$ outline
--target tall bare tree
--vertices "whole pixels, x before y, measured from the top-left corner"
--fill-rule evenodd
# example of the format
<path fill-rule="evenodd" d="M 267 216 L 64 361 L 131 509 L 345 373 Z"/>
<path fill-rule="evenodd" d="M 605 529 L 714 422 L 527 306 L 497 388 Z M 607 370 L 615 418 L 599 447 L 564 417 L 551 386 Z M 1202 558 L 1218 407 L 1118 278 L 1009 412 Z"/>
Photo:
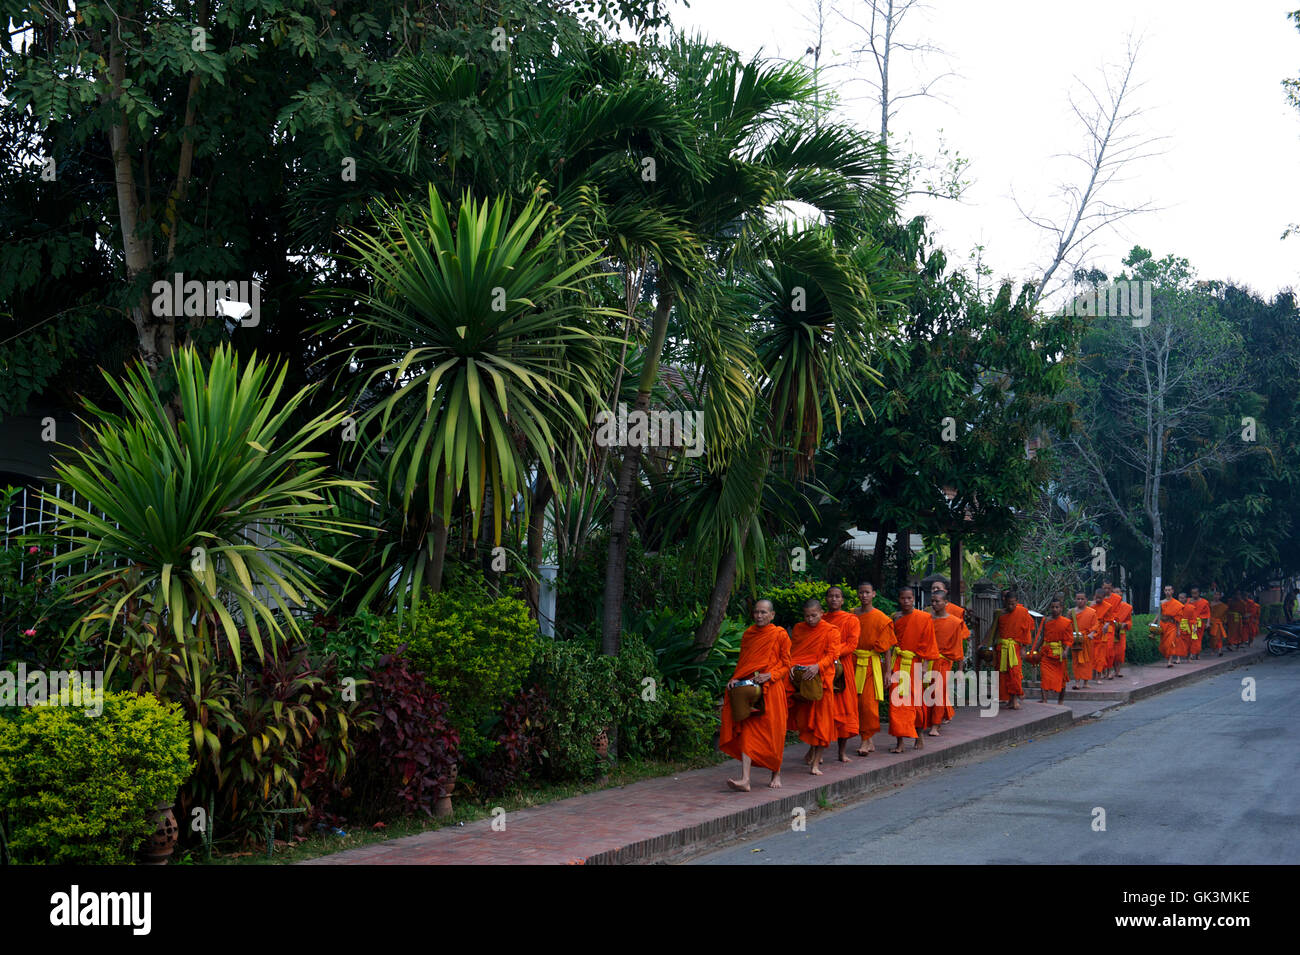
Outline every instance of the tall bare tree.
<path fill-rule="evenodd" d="M 1146 326 L 1127 317 L 1098 317 L 1091 336 L 1085 342 L 1077 396 L 1080 427 L 1064 443 L 1066 478 L 1076 499 L 1090 502 L 1098 516 L 1114 518 L 1145 547 L 1150 548 L 1151 600 L 1158 603 L 1163 566 L 1164 513 L 1176 484 L 1252 452 L 1257 448 L 1248 421 L 1237 422 L 1224 412 L 1247 387 L 1243 371 L 1245 355 L 1239 333 L 1219 315 L 1213 298 L 1191 284 L 1185 261 L 1168 257 L 1155 263 L 1144 249 L 1125 263 L 1136 266 L 1136 279 L 1154 282 L 1153 316 Z"/>
<path fill-rule="evenodd" d="M 1143 110 L 1132 103 L 1142 84 L 1135 82 L 1135 68 L 1141 44 L 1130 36 L 1124 59 L 1116 70 L 1104 71 L 1099 85 L 1090 86 L 1078 79 L 1082 94 L 1070 94 L 1069 105 L 1079 124 L 1084 144 L 1082 151 L 1061 155 L 1080 171 L 1077 178 L 1060 184 L 1057 194 L 1058 208 L 1054 214 L 1033 214 L 1017 203 L 1017 207 L 1025 219 L 1051 237 L 1052 255 L 1037 283 L 1034 304 L 1066 286 L 1087 261 L 1096 247 L 1095 237 L 1133 215 L 1157 210 L 1151 201 L 1128 205 L 1115 196 L 1117 185 L 1123 182 L 1122 174 L 1140 160 L 1159 154 L 1158 145 L 1165 137 L 1147 135 L 1142 128 Z"/>
<path fill-rule="evenodd" d="M 904 101 L 921 97 L 940 98 L 934 88 L 942 81 L 957 74 L 948 69 L 912 86 L 900 88 L 893 79 L 898 58 L 917 59 L 930 54 L 944 56 L 945 52 L 933 43 L 906 38 L 915 30 L 905 31 L 903 25 L 910 15 L 928 8 L 918 0 L 860 0 L 846 5 L 848 12 L 837 6 L 832 7 L 837 16 L 858 30 L 865 40 L 864 45 L 855 48 L 853 52 L 866 60 L 867 70 L 858 79 L 870 86 L 879 109 L 879 135 L 882 148 L 888 148 L 892 122 Z M 904 184 L 902 195 L 923 195 L 959 199 L 967 183 L 960 178 L 969 161 L 942 145 L 936 157 L 925 157 L 909 151 L 893 150 Z M 926 181 L 919 189 L 912 186 L 924 174 Z M 817 0 L 819 11 L 827 0 Z"/>

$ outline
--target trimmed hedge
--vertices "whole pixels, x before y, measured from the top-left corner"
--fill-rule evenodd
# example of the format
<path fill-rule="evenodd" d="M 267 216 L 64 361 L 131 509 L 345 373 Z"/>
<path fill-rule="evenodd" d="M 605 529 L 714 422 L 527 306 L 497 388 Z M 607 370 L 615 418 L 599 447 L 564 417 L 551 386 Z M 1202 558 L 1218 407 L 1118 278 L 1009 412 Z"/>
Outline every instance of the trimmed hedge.
<path fill-rule="evenodd" d="M 1127 636 L 1125 661 L 1134 664 L 1147 664 L 1155 662 L 1160 658 L 1159 649 L 1159 641 L 1151 638 L 1148 628 L 1150 623 L 1157 618 L 1155 614 L 1134 614 L 1132 628 Z"/>
<path fill-rule="evenodd" d="M 129 865 L 142 840 L 155 830 L 151 812 L 160 803 L 171 803 L 195 766 L 189 760 L 189 727 L 179 706 L 129 692 L 105 692 L 102 713 L 93 717 L 82 707 L 40 705 L 20 710 L 15 718 L 0 718 L 0 813 L 4 818 L 10 857 L 15 863 Z"/>
<path fill-rule="evenodd" d="M 403 643 L 411 669 L 423 672 L 428 682 L 449 704 L 449 719 L 459 735 L 461 756 L 472 760 L 493 748 L 483 730 L 501 711 L 507 699 L 520 692 L 540 643 L 536 624 L 523 601 L 510 597 L 494 598 L 472 591 L 445 591 L 425 599 L 397 626 L 395 619 L 384 627 L 379 643 L 384 653 L 395 653 Z"/>

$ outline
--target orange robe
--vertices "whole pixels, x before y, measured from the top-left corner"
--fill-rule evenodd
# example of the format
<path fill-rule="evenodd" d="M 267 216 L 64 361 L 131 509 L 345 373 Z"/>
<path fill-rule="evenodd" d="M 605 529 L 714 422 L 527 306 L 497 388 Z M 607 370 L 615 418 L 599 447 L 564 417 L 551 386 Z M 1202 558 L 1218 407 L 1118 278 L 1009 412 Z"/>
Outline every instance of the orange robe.
<path fill-rule="evenodd" d="M 874 606 L 870 612 L 855 614 L 861 626 L 855 664 L 855 674 L 859 705 L 859 734 L 865 744 L 880 728 L 879 704 L 888 699 L 888 682 L 884 675 L 885 653 L 897 643 L 892 618 Z"/>
<path fill-rule="evenodd" d="M 1261 615 L 1261 605 L 1252 599 L 1246 599 L 1247 608 L 1246 625 L 1244 634 L 1245 640 L 1252 641 L 1258 635 Z"/>
<path fill-rule="evenodd" d="M 1121 598 L 1115 612 L 1116 628 L 1116 644 L 1112 661 L 1112 666 L 1119 667 L 1125 662 L 1126 656 L 1127 635 L 1132 626 L 1133 607 Z"/>
<path fill-rule="evenodd" d="M 1099 650 L 1098 657 L 1093 667 L 1100 672 L 1109 669 L 1114 665 L 1116 652 L 1116 625 L 1118 609 L 1122 599 L 1118 593 L 1113 593 L 1094 606 L 1097 611 L 1100 630 L 1098 642 Z"/>
<path fill-rule="evenodd" d="M 1198 631 L 1202 650 L 1209 639 L 1211 608 L 1210 603 L 1204 596 L 1192 603 L 1196 610 Z"/>
<path fill-rule="evenodd" d="M 937 646 L 933 619 L 928 613 L 914 610 L 892 621 L 897 640 L 891 683 L 889 717 L 889 733 L 898 738 L 916 738 L 920 729 L 926 728 L 926 710 L 922 702 L 923 686 L 922 660 L 937 660 L 941 655 Z"/>
<path fill-rule="evenodd" d="M 1183 606 L 1180 622 L 1180 634 L 1182 651 L 1184 655 L 1189 656 L 1200 652 L 1199 618 L 1195 603 L 1189 600 Z"/>
<path fill-rule="evenodd" d="M 953 615 L 957 617 L 967 629 L 964 639 L 969 638 L 971 634 L 968 623 L 965 618 L 966 610 L 955 603 L 949 602 L 946 606 L 946 610 L 949 615 Z M 967 645 L 963 642 L 961 658 L 966 658 L 968 651 Z"/>
<path fill-rule="evenodd" d="M 1244 612 L 1246 608 L 1245 602 L 1234 599 L 1228 602 L 1228 621 L 1227 628 L 1229 646 L 1236 646 L 1242 642 Z"/>
<path fill-rule="evenodd" d="M 786 728 L 798 731 L 801 740 L 812 746 L 826 746 L 835 740 L 833 679 L 834 675 L 834 661 L 839 654 L 839 630 L 823 618 L 814 629 L 802 622 L 794 625 L 791 640 L 791 665 L 818 665 L 823 688 L 823 697 L 816 702 L 803 700 L 795 696 L 793 684 L 789 686 L 790 702 Z"/>
<path fill-rule="evenodd" d="M 732 679 L 747 679 L 759 672 L 771 673 L 771 680 L 762 685 L 764 712 L 752 714 L 738 723 L 734 721 L 729 701 L 723 700 L 719 744 L 720 750 L 737 759 L 747 753 L 754 764 L 775 772 L 780 771 L 784 751 L 787 720 L 787 702 L 786 679 L 791 663 L 790 637 L 784 628 L 769 624 L 764 627 L 751 626 L 743 634 L 737 664 Z"/>
<path fill-rule="evenodd" d="M 1041 678 L 1041 686 L 1044 691 L 1059 692 L 1064 689 L 1066 676 L 1065 662 L 1067 653 L 1074 642 L 1072 620 L 1063 615 L 1055 618 L 1044 619 L 1043 628 L 1042 657 L 1040 666 Z"/>
<path fill-rule="evenodd" d="M 860 637 L 860 625 L 857 617 L 851 613 L 842 610 L 825 613 L 823 618 L 840 630 L 839 660 L 843 667 L 845 689 L 834 693 L 834 711 L 835 731 L 838 739 L 846 739 L 859 734 L 859 723 L 855 668 L 856 652 Z"/>
<path fill-rule="evenodd" d="M 1082 648 L 1074 657 L 1074 679 L 1079 680 L 1086 680 L 1094 678 L 1095 663 L 1097 656 L 1097 644 L 1098 624 L 1096 611 L 1089 606 L 1080 610 L 1076 608 L 1072 611 L 1078 636 L 1074 645 Z"/>
<path fill-rule="evenodd" d="M 955 662 L 964 659 L 964 640 L 970 633 L 962 617 L 951 615 L 937 618 L 932 615 L 936 644 L 941 656 L 929 665 L 929 669 L 939 674 L 939 682 L 935 688 L 940 695 L 938 704 L 927 706 L 927 725 L 936 726 L 955 716 L 955 708 L 951 705 L 955 697 L 952 684 L 952 669 Z"/>
<path fill-rule="evenodd" d="M 1164 657 L 1168 658 L 1179 654 L 1180 642 L 1178 632 L 1178 620 L 1181 619 L 1183 606 L 1175 599 L 1171 598 L 1162 602 L 1160 606 L 1160 615 L 1173 618 L 1173 622 L 1162 619 L 1160 621 L 1162 637 L 1159 647 L 1160 652 Z"/>
<path fill-rule="evenodd" d="M 999 698 L 1001 703 L 1008 703 L 1010 696 L 1023 696 L 1023 691 L 1021 659 L 1024 647 L 1031 643 L 1034 629 L 1034 619 L 1022 604 L 1017 604 L 1011 612 L 1004 612 L 996 617 L 997 655 L 999 667 Z"/>
<path fill-rule="evenodd" d="M 1222 650 L 1224 643 L 1228 638 L 1226 625 L 1229 609 L 1227 604 L 1220 601 L 1210 604 L 1209 637 L 1209 643 L 1212 650 Z"/>

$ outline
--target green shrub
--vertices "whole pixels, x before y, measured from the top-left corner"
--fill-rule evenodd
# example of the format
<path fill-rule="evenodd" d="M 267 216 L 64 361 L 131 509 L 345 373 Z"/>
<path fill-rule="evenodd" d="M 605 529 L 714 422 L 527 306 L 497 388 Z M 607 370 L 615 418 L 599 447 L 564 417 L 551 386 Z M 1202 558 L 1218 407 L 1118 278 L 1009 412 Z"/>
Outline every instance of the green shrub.
<path fill-rule="evenodd" d="M 831 584 L 821 581 L 800 581 L 784 587 L 774 588 L 761 595 L 761 599 L 767 599 L 773 602 L 776 614 L 775 623 L 787 629 L 803 620 L 803 604 L 809 599 L 816 599 L 822 602 L 825 609 L 825 595 Z M 856 589 L 842 581 L 839 586 L 843 589 L 845 598 L 844 609 L 850 611 L 857 605 Z M 889 600 L 890 610 L 882 606 L 883 598 L 878 597 L 873 605 L 888 613 L 897 608 Z"/>
<path fill-rule="evenodd" d="M 150 812 L 159 803 L 171 803 L 194 766 L 189 762 L 189 729 L 177 705 L 159 703 L 154 697 L 125 693 L 105 693 L 102 714 L 90 717 L 82 707 L 34 706 L 19 712 L 15 719 L 0 719 L 0 812 L 4 817 L 10 855 L 16 863 L 117 864 L 130 863 L 140 842 L 155 829 Z"/>
<path fill-rule="evenodd" d="M 672 694 L 656 664 L 656 655 L 638 634 L 624 634 L 618 655 L 613 658 L 614 709 L 619 728 L 619 754 L 634 758 L 651 758 L 665 753 L 671 743 L 665 723 L 669 710 L 669 700 Z"/>
<path fill-rule="evenodd" d="M 629 620 L 638 614 L 656 607 L 688 608 L 707 603 L 713 584 L 712 574 L 704 572 L 702 563 L 682 544 L 668 545 L 659 551 L 647 553 L 639 534 L 634 530 L 630 536 L 624 594 L 625 614 Z M 603 531 L 590 535 L 580 561 L 562 568 L 557 583 L 557 618 L 564 629 L 602 618 L 607 553 L 608 533 Z"/>
<path fill-rule="evenodd" d="M 720 696 L 734 670 L 739 653 L 740 641 L 747 624 L 733 619 L 724 619 L 717 639 L 703 660 L 697 659 L 700 653 L 695 645 L 695 631 L 704 612 L 678 613 L 666 608 L 639 615 L 628 625 L 628 632 L 641 636 L 654 654 L 655 664 L 662 677 L 662 684 L 672 691 L 686 685 L 701 688 L 710 694 Z"/>
<path fill-rule="evenodd" d="M 380 647 L 383 640 L 384 618 L 363 610 L 341 620 L 333 615 L 317 613 L 307 634 L 308 642 L 314 656 L 320 658 L 335 655 L 342 675 L 360 678 L 365 670 L 376 665 L 383 652 Z"/>
<path fill-rule="evenodd" d="M 536 624 L 523 601 L 510 597 L 494 598 L 476 589 L 443 592 L 424 599 L 398 626 L 395 620 L 385 625 L 379 645 L 385 652 L 394 653 L 401 644 L 407 645 L 406 657 L 413 669 L 423 671 L 428 682 L 450 704 L 449 718 L 460 736 L 462 757 L 473 760 L 492 748 L 483 730 L 500 712 L 506 700 L 519 692 L 539 646 Z"/>
<path fill-rule="evenodd" d="M 1126 639 L 1125 663 L 1144 664 L 1152 663 L 1160 659 L 1159 641 L 1151 638 L 1148 627 L 1151 622 L 1156 619 L 1156 614 L 1134 614 L 1133 625 Z"/>
<path fill-rule="evenodd" d="M 686 686 L 671 692 L 664 726 L 668 740 L 666 748 L 660 754 L 672 759 L 689 760 L 700 758 L 713 750 L 720 723 L 720 699 L 704 689 Z"/>
<path fill-rule="evenodd" d="M 533 676 L 549 700 L 549 714 L 541 733 L 544 744 L 541 759 L 546 774 L 553 779 L 594 779 L 605 770 L 595 749 L 595 739 L 601 731 L 613 725 L 619 709 L 619 692 L 613 657 L 605 656 L 581 642 L 542 640 L 534 660 Z"/>

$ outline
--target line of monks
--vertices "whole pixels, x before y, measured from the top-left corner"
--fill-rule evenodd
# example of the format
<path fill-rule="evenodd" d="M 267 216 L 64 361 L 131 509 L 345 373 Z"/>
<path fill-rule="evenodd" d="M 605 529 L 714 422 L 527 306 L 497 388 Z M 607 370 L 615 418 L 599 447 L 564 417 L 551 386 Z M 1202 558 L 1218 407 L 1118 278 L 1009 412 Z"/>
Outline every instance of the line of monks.
<path fill-rule="evenodd" d="M 847 745 L 854 736 L 861 738 L 856 753 L 863 758 L 875 750 L 872 738 L 881 727 L 879 703 L 889 699 L 889 733 L 895 737 L 894 753 L 903 752 L 903 739 L 915 739 L 914 747 L 922 748 L 921 730 L 938 737 L 940 726 L 953 718 L 951 675 L 954 662 L 964 659 L 968 629 L 963 608 L 948 602 L 946 589 L 941 583 L 932 587 L 930 612 L 916 609 L 914 589 L 905 586 L 898 593 L 898 612 L 891 616 L 874 607 L 875 589 L 869 582 L 858 586 L 859 606 L 852 612 L 844 611 L 844 592 L 837 586 L 829 588 L 824 603 L 810 599 L 803 607 L 803 621 L 794 625 L 791 633 L 773 623 L 775 612 L 771 601 L 759 600 L 753 608 L 753 624 L 743 635 L 738 662 L 722 710 L 720 749 L 742 762 L 742 778 L 727 781 L 732 790 L 749 791 L 752 763 L 771 770 L 770 788 L 779 788 L 786 731 L 796 731 L 809 748 L 805 761 L 813 775 L 821 775 L 822 754 L 836 741 L 839 761 L 848 763 Z M 933 671 L 936 705 L 928 705 L 918 697 L 919 676 Z M 761 700 L 761 707 L 737 702 L 742 697 Z"/>
<path fill-rule="evenodd" d="M 859 607 L 844 611 L 844 593 L 837 585 L 828 589 L 824 603 L 810 599 L 790 633 L 775 624 L 773 603 L 760 599 L 753 608 L 753 624 L 743 635 L 738 662 L 722 708 L 720 749 L 742 762 L 742 777 L 726 781 L 733 790 L 749 791 L 752 764 L 771 770 L 770 788 L 778 788 L 787 731 L 796 731 L 809 748 L 804 760 L 813 775 L 821 775 L 822 754 L 835 741 L 838 761 L 848 762 L 848 742 L 859 736 L 858 757 L 875 752 L 873 737 L 881 728 L 879 703 L 889 700 L 889 733 L 896 741 L 890 753 L 902 753 L 905 738 L 923 748 L 922 732 L 938 737 L 939 727 L 953 719 L 952 671 L 955 663 L 966 658 L 967 611 L 947 599 L 947 587 L 941 581 L 932 586 L 930 612 L 917 610 L 911 586 L 898 591 L 898 610 L 892 617 L 872 605 L 877 594 L 871 582 L 858 585 Z M 1018 710 L 1024 693 L 1022 668 L 1025 661 L 1040 666 L 1040 700 L 1053 691 L 1064 701 L 1069 658 L 1075 689 L 1088 688 L 1088 681 L 1121 678 L 1134 611 L 1108 580 L 1094 593 L 1092 603 L 1081 591 L 1067 614 L 1060 599 L 1051 600 L 1046 616 L 1033 614 L 1006 589 L 990 630 L 992 643 L 980 649 L 980 659 L 997 665 L 999 703 Z M 1238 592 L 1229 603 L 1201 598 L 1198 587 L 1174 600 L 1172 586 L 1166 586 L 1160 614 L 1161 650 L 1172 666 L 1181 659 L 1199 658 L 1203 636 L 1219 654 L 1251 642 L 1258 631 L 1259 605 Z M 931 674 L 935 693 L 918 699 L 920 676 Z"/>
<path fill-rule="evenodd" d="M 1159 648 L 1169 667 L 1189 659 L 1198 660 L 1204 643 L 1219 654 L 1252 644 L 1260 629 L 1261 604 L 1238 589 L 1226 604 L 1217 590 L 1211 589 L 1212 601 L 1203 598 L 1198 587 L 1190 587 L 1190 597 L 1182 592 L 1175 598 L 1173 585 L 1164 585 L 1159 617 L 1160 639 Z"/>

